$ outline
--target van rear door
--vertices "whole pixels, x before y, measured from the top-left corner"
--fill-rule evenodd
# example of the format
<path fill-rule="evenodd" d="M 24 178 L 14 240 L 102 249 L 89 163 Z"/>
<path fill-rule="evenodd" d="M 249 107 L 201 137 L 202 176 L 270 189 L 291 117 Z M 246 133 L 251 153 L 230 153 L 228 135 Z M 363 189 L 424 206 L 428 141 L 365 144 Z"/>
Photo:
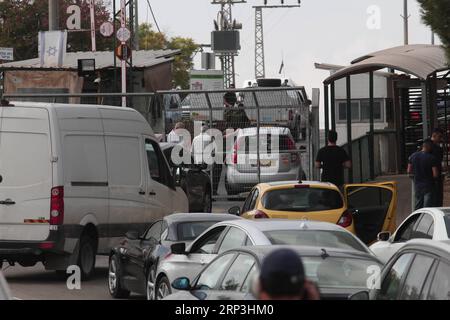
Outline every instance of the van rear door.
<path fill-rule="evenodd" d="M 41 241 L 46 240 L 49 234 L 49 223 L 50 193 L 52 186 L 51 145 L 49 117 L 48 111 L 43 108 L 32 108 L 9 106 L 0 108 L 0 240 L 23 241 Z"/>

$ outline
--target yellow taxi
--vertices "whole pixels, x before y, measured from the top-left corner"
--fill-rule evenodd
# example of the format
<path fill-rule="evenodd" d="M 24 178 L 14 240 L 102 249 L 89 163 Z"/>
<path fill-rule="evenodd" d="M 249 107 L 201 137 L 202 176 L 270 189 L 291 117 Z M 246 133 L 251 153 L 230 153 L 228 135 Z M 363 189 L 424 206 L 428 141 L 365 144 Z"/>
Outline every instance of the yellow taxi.
<path fill-rule="evenodd" d="M 233 206 L 228 212 L 249 219 L 303 219 L 328 222 L 340 225 L 359 237 L 364 243 L 369 244 L 377 240 L 378 233 L 385 231 L 395 232 L 396 226 L 397 189 L 396 182 L 387 182 L 344 185 L 344 194 L 334 184 L 309 181 L 297 181 L 287 182 L 281 182 L 261 183 L 254 187 L 248 195 L 242 208 Z"/>

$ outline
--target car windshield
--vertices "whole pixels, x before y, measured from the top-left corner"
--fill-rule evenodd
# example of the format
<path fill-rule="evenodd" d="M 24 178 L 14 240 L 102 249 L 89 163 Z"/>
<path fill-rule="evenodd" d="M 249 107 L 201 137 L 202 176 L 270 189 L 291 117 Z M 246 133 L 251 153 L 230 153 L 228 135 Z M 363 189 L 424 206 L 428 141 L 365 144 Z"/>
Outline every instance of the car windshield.
<path fill-rule="evenodd" d="M 327 247 L 345 249 L 351 249 L 364 252 L 368 251 L 355 237 L 348 233 L 340 231 L 310 230 L 274 230 L 263 232 L 273 245 L 299 245 L 319 247 Z"/>
<path fill-rule="evenodd" d="M 380 270 L 382 265 L 373 260 L 350 257 L 314 257 L 302 256 L 303 263 L 305 268 L 306 276 L 308 279 L 318 284 L 320 288 L 349 288 L 368 289 L 369 277 L 373 277 L 373 270 Z"/>
<path fill-rule="evenodd" d="M 446 228 L 447 232 L 447 235 L 450 239 L 450 215 L 445 215 L 444 218 Z"/>
<path fill-rule="evenodd" d="M 191 241 L 195 239 L 196 238 L 207 229 L 219 221 L 199 221 L 197 222 L 189 222 L 179 223 L 177 226 L 177 231 L 178 241 Z"/>
<path fill-rule="evenodd" d="M 333 210 L 343 208 L 343 201 L 339 192 L 335 190 L 303 187 L 301 188 L 295 188 L 275 190 L 267 192 L 262 199 L 262 203 L 265 208 L 269 210 L 299 212 L 311 212 Z"/>

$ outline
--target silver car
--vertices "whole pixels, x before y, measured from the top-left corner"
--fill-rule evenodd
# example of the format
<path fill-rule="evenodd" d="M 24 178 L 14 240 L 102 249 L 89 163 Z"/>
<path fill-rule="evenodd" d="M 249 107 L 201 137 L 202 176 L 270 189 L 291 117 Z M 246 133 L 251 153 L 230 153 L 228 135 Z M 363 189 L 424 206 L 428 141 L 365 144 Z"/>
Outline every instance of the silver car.
<path fill-rule="evenodd" d="M 252 128 L 240 129 L 237 134 L 236 141 L 233 150 L 228 152 L 225 185 L 228 195 L 235 195 L 241 193 L 247 192 L 257 184 L 265 182 L 297 180 L 304 177 L 301 162 L 300 153 L 288 128 L 274 127 L 261 127 L 259 133 L 259 162 L 258 164 L 257 149 L 258 142 L 257 135 L 257 128 Z M 258 165 L 260 168 L 260 177 L 258 177 Z"/>
<path fill-rule="evenodd" d="M 243 246 L 266 245 L 302 245 L 316 247 L 325 247 L 347 249 L 372 254 L 365 244 L 345 229 L 334 224 L 323 222 L 300 220 L 262 220 L 256 221 L 243 219 L 220 222 L 209 228 L 187 247 L 182 243 L 171 245 L 172 254 L 161 261 L 158 267 L 153 296 L 159 300 L 174 292 L 171 285 L 174 280 L 180 277 L 185 277 L 192 281 L 202 269 L 218 255 L 226 251 Z"/>

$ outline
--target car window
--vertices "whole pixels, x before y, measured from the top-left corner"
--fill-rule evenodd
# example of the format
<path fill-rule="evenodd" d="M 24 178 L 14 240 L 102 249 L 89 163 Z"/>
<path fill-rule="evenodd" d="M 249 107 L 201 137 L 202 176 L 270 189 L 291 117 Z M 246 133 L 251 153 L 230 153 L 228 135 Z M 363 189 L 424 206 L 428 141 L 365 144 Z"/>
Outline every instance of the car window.
<path fill-rule="evenodd" d="M 242 246 L 245 242 L 247 236 L 245 232 L 237 228 L 233 227 L 231 227 L 228 231 L 226 235 L 225 235 L 218 251 L 219 254 L 231 249 L 233 249 Z"/>
<path fill-rule="evenodd" d="M 255 263 L 248 274 L 242 286 L 240 291 L 243 292 L 247 293 L 250 292 L 251 286 L 253 281 L 255 277 L 258 272 L 258 268 L 256 263 Z"/>
<path fill-rule="evenodd" d="M 221 234 L 225 228 L 225 226 L 221 226 L 211 230 L 195 243 L 192 248 L 191 253 L 211 254 L 212 253 L 217 242 Z"/>
<path fill-rule="evenodd" d="M 145 149 L 147 157 L 150 176 L 152 180 L 156 181 L 169 187 L 174 188 L 171 174 L 169 169 L 165 158 L 158 144 L 150 139 L 145 139 Z"/>
<path fill-rule="evenodd" d="M 450 300 L 450 265 L 444 262 L 440 262 L 434 276 L 432 284 L 428 297 L 429 300 Z"/>
<path fill-rule="evenodd" d="M 444 217 L 444 220 L 447 232 L 447 235 L 450 239 L 450 215 L 446 214 Z"/>
<path fill-rule="evenodd" d="M 208 290 L 216 288 L 217 285 L 223 274 L 227 269 L 229 264 L 234 257 L 236 253 L 231 253 L 222 256 L 218 258 L 206 267 L 199 277 L 196 283 L 195 288 L 198 290 Z"/>
<path fill-rule="evenodd" d="M 256 189 L 255 188 L 253 196 L 249 205 L 249 211 L 254 210 L 256 206 L 258 197 L 259 197 L 259 191 L 260 190 Z"/>
<path fill-rule="evenodd" d="M 192 221 L 194 222 L 187 222 L 179 223 L 177 226 L 177 240 L 180 241 L 191 241 L 195 239 L 207 229 L 219 221 L 196 221 L 198 222 Z"/>
<path fill-rule="evenodd" d="M 149 228 L 144 238 L 147 240 L 153 239 L 157 241 L 160 241 L 161 239 L 162 227 L 163 226 L 162 221 L 157 221 Z"/>
<path fill-rule="evenodd" d="M 351 234 L 346 232 L 329 230 L 304 230 L 299 229 L 295 230 L 272 230 L 263 232 L 265 235 L 273 245 L 301 245 L 317 247 L 326 247 L 348 249 L 359 250 L 357 251 L 368 252 L 367 248 L 363 245 Z"/>
<path fill-rule="evenodd" d="M 234 291 L 238 291 L 243 285 L 246 278 L 252 267 L 255 263 L 255 259 L 251 256 L 246 254 L 240 254 L 234 261 L 231 266 L 228 270 L 218 290 Z"/>
<path fill-rule="evenodd" d="M 407 219 L 408 220 L 403 223 L 396 233 L 395 237 L 394 242 L 405 242 L 411 239 L 411 238 L 415 223 L 420 216 L 420 214 L 416 214 Z"/>
<path fill-rule="evenodd" d="M 408 266 L 410 262 L 413 257 L 413 253 L 408 253 L 401 255 L 391 267 L 387 273 L 381 285 L 381 288 L 377 298 L 377 300 L 396 300 L 399 294 L 401 284 L 406 272 Z"/>
<path fill-rule="evenodd" d="M 300 188 L 293 188 L 269 191 L 265 194 L 262 200 L 262 203 L 265 208 L 269 210 L 300 212 L 312 212 L 339 209 L 343 208 L 344 204 L 340 193 L 336 190 L 315 188 L 307 188 L 304 187 Z"/>
<path fill-rule="evenodd" d="M 242 211 L 244 213 L 250 210 L 249 209 L 249 208 L 253 198 L 254 193 L 256 189 L 253 189 L 247 197 L 243 206 Z"/>
<path fill-rule="evenodd" d="M 420 297 L 427 276 L 434 261 L 434 259 L 428 256 L 417 254 L 414 259 L 409 270 L 407 275 L 400 298 L 400 300 L 418 300 Z"/>
<path fill-rule="evenodd" d="M 434 227 L 434 221 L 433 217 L 429 214 L 427 213 L 423 213 L 419 221 L 416 225 L 415 229 L 411 238 L 432 239 L 432 235 L 430 238 L 429 232 L 430 228 Z"/>

